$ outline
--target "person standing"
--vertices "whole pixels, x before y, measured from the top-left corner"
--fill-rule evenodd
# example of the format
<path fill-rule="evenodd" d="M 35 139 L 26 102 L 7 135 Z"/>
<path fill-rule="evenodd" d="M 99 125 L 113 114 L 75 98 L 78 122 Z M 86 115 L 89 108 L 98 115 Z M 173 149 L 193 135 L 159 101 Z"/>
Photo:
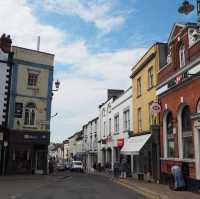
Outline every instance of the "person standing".
<path fill-rule="evenodd" d="M 121 163 L 121 178 L 126 179 L 127 175 L 127 164 L 126 159 L 123 159 Z"/>

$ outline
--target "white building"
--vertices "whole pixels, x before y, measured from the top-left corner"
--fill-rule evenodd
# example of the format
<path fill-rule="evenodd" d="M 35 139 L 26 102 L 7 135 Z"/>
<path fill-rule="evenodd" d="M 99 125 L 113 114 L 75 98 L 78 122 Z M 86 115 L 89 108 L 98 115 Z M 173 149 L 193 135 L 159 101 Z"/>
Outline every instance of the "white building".
<path fill-rule="evenodd" d="M 83 144 L 83 150 L 85 155 L 85 159 L 88 171 L 89 169 L 90 171 L 92 167 L 93 169 L 94 164 L 97 164 L 97 140 L 98 122 L 98 117 L 95 118 L 87 123 L 87 124 L 83 126 L 83 137 L 84 135 Z"/>
<path fill-rule="evenodd" d="M 112 136 L 113 132 L 112 127 L 113 120 L 112 115 L 112 108 L 114 100 L 115 100 L 121 95 L 124 93 L 124 90 L 118 90 L 108 89 L 107 94 L 107 101 L 106 101 L 99 106 L 99 122 L 98 141 L 98 163 L 100 163 L 102 167 L 106 167 L 104 166 L 111 167 L 112 165 L 112 150 L 113 146 L 112 141 Z"/>
<path fill-rule="evenodd" d="M 68 138 L 69 142 L 69 148 L 70 160 L 82 160 L 83 150 L 83 133 L 84 132 L 80 131 L 76 133 L 75 134 Z"/>
<path fill-rule="evenodd" d="M 113 166 L 116 161 L 120 161 L 120 156 L 122 156 L 122 154 L 120 151 L 124 144 L 128 139 L 131 134 L 133 129 L 132 128 L 132 91 L 130 86 L 120 97 L 113 101 L 112 105 L 112 109 L 111 113 L 112 123 L 111 127 L 112 135 L 111 141 L 112 145 L 111 150 L 112 148 L 112 168 L 114 167 Z M 129 166 L 130 170 L 131 171 L 133 163 L 133 157 L 129 156 L 126 156 L 126 159 Z"/>
<path fill-rule="evenodd" d="M 69 145 L 69 140 L 65 140 L 64 142 L 63 140 L 63 152 L 64 154 L 63 153 L 64 160 L 68 162 L 70 158 Z"/>

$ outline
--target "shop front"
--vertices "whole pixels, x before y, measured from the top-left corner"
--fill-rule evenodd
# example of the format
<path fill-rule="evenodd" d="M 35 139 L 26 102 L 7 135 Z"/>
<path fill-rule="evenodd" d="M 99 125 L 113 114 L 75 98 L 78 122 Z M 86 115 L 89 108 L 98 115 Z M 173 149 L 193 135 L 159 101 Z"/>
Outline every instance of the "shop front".
<path fill-rule="evenodd" d="M 151 156 L 152 158 L 151 151 L 151 134 L 147 134 L 143 135 L 139 135 L 129 138 L 125 143 L 121 151 L 122 154 L 130 157 L 130 161 L 132 162 L 132 166 L 131 170 L 132 172 L 132 176 L 139 179 L 144 179 L 145 177 L 149 177 L 150 173 L 152 173 L 152 161 Z"/>
<path fill-rule="evenodd" d="M 26 132 L 14 131 L 10 131 L 9 136 L 9 144 L 8 159 L 7 168 L 6 172 L 9 174 L 46 174 L 47 172 L 47 163 L 48 147 L 50 139 L 50 133 L 48 132 Z"/>

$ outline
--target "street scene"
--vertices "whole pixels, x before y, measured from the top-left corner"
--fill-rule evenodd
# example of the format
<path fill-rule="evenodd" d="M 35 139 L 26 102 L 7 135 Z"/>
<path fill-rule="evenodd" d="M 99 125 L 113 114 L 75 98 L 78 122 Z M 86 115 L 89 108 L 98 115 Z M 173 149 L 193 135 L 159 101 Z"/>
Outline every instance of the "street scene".
<path fill-rule="evenodd" d="M 173 2 L 156 0 L 152 2 L 133 0 L 35 0 L 1 0 L 0 5 L 1 20 L 0 33 L 0 199 L 60 199 L 64 198 L 77 199 L 111 198 L 160 199 L 195 199 L 200 198 L 200 0 L 191 0 L 187 1 L 175 0 Z"/>

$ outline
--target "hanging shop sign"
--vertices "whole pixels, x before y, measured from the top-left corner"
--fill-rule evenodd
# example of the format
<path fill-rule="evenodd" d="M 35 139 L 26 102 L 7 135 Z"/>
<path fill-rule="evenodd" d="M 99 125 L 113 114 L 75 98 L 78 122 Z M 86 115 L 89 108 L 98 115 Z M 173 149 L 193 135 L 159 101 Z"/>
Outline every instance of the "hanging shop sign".
<path fill-rule="evenodd" d="M 151 111 L 155 114 L 159 113 L 161 111 L 161 107 L 159 103 L 157 102 L 153 102 L 151 106 Z"/>
<path fill-rule="evenodd" d="M 118 148 L 122 148 L 124 145 L 124 138 L 120 138 L 122 139 L 118 139 L 117 142 L 117 146 Z"/>

